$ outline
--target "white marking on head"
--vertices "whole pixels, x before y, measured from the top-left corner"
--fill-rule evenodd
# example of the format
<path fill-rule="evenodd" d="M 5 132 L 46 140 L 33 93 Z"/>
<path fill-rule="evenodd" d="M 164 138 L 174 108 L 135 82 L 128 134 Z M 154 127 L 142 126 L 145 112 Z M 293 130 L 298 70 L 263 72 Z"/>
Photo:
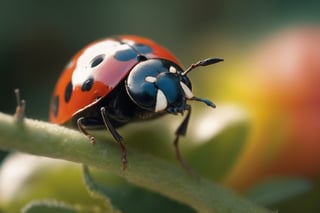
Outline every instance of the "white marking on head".
<path fill-rule="evenodd" d="M 192 92 L 188 86 L 184 83 L 181 81 L 180 80 L 180 84 L 184 92 L 187 99 L 192 99 L 194 96 Z"/>
<path fill-rule="evenodd" d="M 172 73 L 176 73 L 177 71 L 175 67 L 171 66 L 170 65 L 169 72 Z"/>
<path fill-rule="evenodd" d="M 157 79 L 156 77 L 150 76 L 146 76 L 145 79 L 145 81 L 151 83 L 155 83 Z"/>
<path fill-rule="evenodd" d="M 165 110 L 168 104 L 166 97 L 163 92 L 159 89 L 158 89 L 157 93 L 156 104 L 155 108 L 155 112 L 157 112 Z"/>

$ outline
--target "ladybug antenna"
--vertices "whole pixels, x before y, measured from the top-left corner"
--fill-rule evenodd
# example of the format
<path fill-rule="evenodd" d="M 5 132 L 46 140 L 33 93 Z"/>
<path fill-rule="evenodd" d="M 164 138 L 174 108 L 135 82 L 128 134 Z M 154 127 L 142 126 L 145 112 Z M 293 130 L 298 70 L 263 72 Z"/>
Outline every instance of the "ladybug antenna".
<path fill-rule="evenodd" d="M 192 70 L 200 66 L 206 66 L 217 63 L 223 61 L 224 61 L 224 59 L 218 58 L 209 58 L 202 60 L 190 65 L 182 74 L 182 76 L 186 75 Z"/>

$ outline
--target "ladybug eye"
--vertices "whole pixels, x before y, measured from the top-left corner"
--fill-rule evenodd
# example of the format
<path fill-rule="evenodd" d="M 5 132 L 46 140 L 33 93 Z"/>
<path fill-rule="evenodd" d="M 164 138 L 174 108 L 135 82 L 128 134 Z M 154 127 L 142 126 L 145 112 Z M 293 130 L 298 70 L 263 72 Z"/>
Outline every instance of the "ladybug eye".
<path fill-rule="evenodd" d="M 90 90 L 92 87 L 94 83 L 94 79 L 92 78 L 90 78 L 86 80 L 82 85 L 81 90 L 84 91 L 90 91 Z"/>
<path fill-rule="evenodd" d="M 93 68 L 99 65 L 104 59 L 105 55 L 100 55 L 96 56 L 92 61 L 91 64 L 91 68 Z"/>

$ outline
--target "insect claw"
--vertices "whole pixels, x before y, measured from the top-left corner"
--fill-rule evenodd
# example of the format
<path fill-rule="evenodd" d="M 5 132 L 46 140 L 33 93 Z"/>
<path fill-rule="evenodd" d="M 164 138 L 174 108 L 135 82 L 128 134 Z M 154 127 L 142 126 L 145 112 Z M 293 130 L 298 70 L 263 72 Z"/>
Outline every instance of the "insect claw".
<path fill-rule="evenodd" d="M 95 145 L 96 143 L 96 141 L 94 137 L 90 135 L 88 136 L 91 144 Z"/>
<path fill-rule="evenodd" d="M 125 171 L 127 167 L 127 161 L 126 156 L 122 156 L 122 170 Z"/>

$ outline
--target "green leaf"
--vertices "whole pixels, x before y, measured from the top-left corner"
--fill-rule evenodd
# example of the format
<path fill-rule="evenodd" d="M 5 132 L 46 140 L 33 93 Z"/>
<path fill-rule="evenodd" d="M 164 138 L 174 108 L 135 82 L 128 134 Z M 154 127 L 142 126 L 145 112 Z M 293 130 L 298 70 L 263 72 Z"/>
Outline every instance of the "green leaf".
<path fill-rule="evenodd" d="M 274 208 L 275 208 L 279 210 L 279 212 L 303 212 L 314 213 L 318 213 L 320 209 L 319 196 L 320 198 L 320 179 L 318 178 L 314 180 L 312 180 L 312 189 L 302 193 L 298 194 L 297 195 L 293 197 L 277 203 L 273 204 L 269 207 Z"/>
<path fill-rule="evenodd" d="M 115 205 L 124 212 L 129 213 L 151 212 L 155 213 L 170 212 L 175 212 L 194 213 L 195 211 L 191 208 L 183 204 L 167 198 L 158 194 L 133 185 L 126 182 L 119 178 L 98 170 L 93 170 L 94 177 L 89 172 L 88 168 L 84 165 L 84 175 L 85 183 L 88 189 L 93 196 L 97 198 L 105 201 L 108 206 L 112 204 Z M 142 205 L 137 205 L 138 202 Z"/>
<path fill-rule="evenodd" d="M 85 165 L 83 165 L 83 172 L 84 182 L 87 189 L 91 196 L 95 198 L 101 199 L 105 205 L 105 207 L 107 212 L 115 213 L 119 213 L 120 211 L 112 205 L 111 201 L 108 196 L 102 188 L 94 181 L 89 172 L 89 170 L 87 166 Z"/>
<path fill-rule="evenodd" d="M 263 182 L 251 189 L 246 192 L 246 197 L 255 202 L 264 205 L 269 205 L 283 201 L 303 193 L 307 192 L 312 189 L 312 183 L 308 180 L 304 178 L 288 177 L 283 177 L 281 178 L 276 178 Z"/>
<path fill-rule="evenodd" d="M 52 201 L 46 200 L 48 201 L 34 201 L 26 205 L 21 211 L 23 213 L 66 213 L 80 213 L 80 211 L 78 211 L 74 208 L 64 203 L 56 201 Z"/>
<path fill-rule="evenodd" d="M 219 134 L 202 145 L 192 150 L 187 156 L 188 160 L 194 168 L 197 168 L 199 173 L 213 180 L 219 180 L 224 177 L 224 176 L 232 166 L 237 159 L 243 148 L 248 132 L 249 128 L 247 122 L 243 121 L 244 122 L 237 123 L 230 126 L 225 129 Z"/>
<path fill-rule="evenodd" d="M 12 179 L 14 184 L 19 187 L 12 192 L 8 186 L 8 196 L 4 197 L 3 207 L 8 213 L 17 212 L 28 203 L 34 200 L 52 199 L 64 201 L 65 202 L 71 204 L 77 203 L 83 206 L 91 206 L 97 208 L 103 208 L 103 204 L 101 201 L 95 200 L 90 197 L 81 180 L 81 170 L 77 164 L 70 163 L 62 161 L 56 161 L 44 158 L 33 156 L 33 160 L 28 160 L 28 158 L 32 158 L 32 156 L 27 156 L 20 154 L 12 154 L 4 163 L 4 167 L 15 166 L 14 161 L 19 162 L 24 171 L 28 170 L 27 175 L 16 173 L 13 175 L 19 175 L 19 178 Z M 0 193 L 6 193 L 6 188 L 3 184 Z M 12 169 L 16 170 L 18 169 L 13 167 Z M 33 161 L 38 158 L 37 162 Z"/>

